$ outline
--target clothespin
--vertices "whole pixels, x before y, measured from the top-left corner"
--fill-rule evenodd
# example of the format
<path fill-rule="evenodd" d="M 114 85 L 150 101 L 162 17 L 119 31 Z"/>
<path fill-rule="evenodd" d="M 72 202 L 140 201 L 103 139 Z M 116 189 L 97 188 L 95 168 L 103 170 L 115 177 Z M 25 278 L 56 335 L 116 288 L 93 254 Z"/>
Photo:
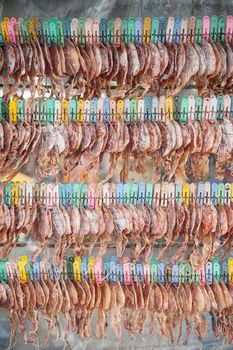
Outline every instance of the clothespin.
<path fill-rule="evenodd" d="M 210 17 L 208 16 L 203 16 L 203 30 L 202 28 L 203 38 L 207 41 L 209 41 L 210 35 Z"/>
<path fill-rule="evenodd" d="M 217 256 L 213 258 L 212 263 L 212 273 L 215 279 L 216 279 L 219 284 L 220 280 L 220 271 L 219 256 L 218 258 Z"/>
<path fill-rule="evenodd" d="M 129 259 L 126 257 L 124 257 L 123 260 L 123 269 L 124 279 L 124 283 L 125 285 L 129 285 L 130 283 L 130 266 Z"/>
<path fill-rule="evenodd" d="M 109 281 L 110 267 L 110 258 L 109 256 L 105 256 L 103 259 L 103 262 L 101 272 L 102 273 L 104 278 L 107 282 Z"/>
<path fill-rule="evenodd" d="M 163 262 L 159 262 L 158 267 L 158 279 L 159 283 L 164 284 L 165 284 L 165 273 L 164 264 Z"/>
<path fill-rule="evenodd" d="M 146 17 L 145 19 L 144 17 L 143 28 L 143 43 L 148 44 L 150 44 L 151 30 L 151 19 L 150 17 Z M 137 27 L 136 30 L 136 37 L 137 39 L 138 32 Z M 142 42 L 138 40 L 138 41 L 141 45 Z"/>
<path fill-rule="evenodd" d="M 204 202 L 204 195 L 205 187 L 204 182 L 199 182 L 198 185 L 197 201 L 198 204 L 202 206 Z"/>
<path fill-rule="evenodd" d="M 95 203 L 96 189 L 96 185 L 94 183 L 90 183 L 92 184 L 89 184 L 88 189 L 88 208 L 92 209 L 95 207 Z"/>
<path fill-rule="evenodd" d="M 8 275 L 7 270 L 5 265 L 5 261 L 3 260 L 1 261 L 0 262 L 0 280 L 6 283 L 8 282 Z"/>
<path fill-rule="evenodd" d="M 190 195 L 190 187 L 188 183 L 185 183 L 183 186 L 182 193 L 182 197 L 183 201 L 187 207 L 188 205 L 189 207 Z"/>
<path fill-rule="evenodd" d="M 224 283 L 227 284 L 228 282 L 228 277 L 230 277 L 229 273 L 228 272 L 228 260 L 226 259 L 221 262 L 220 271 L 220 276 Z M 232 276 L 233 278 L 233 273 Z"/>
<path fill-rule="evenodd" d="M 151 105 L 151 112 L 152 120 L 157 121 L 159 120 L 159 101 L 157 96 L 153 96 L 152 98 Z"/>
<path fill-rule="evenodd" d="M 121 18 L 117 18 L 115 19 L 114 30 L 114 39 L 113 41 L 115 46 L 118 47 L 120 46 L 121 32 L 121 27 L 122 23 Z"/>
<path fill-rule="evenodd" d="M 80 283 L 81 281 L 81 258 L 80 256 L 76 256 L 74 259 L 73 265 L 74 279 L 76 282 Z"/>
<path fill-rule="evenodd" d="M 89 281 L 91 278 L 94 282 L 95 278 L 95 258 L 92 256 L 91 255 L 88 259 L 88 266 L 87 264 L 88 270 L 88 275 Z"/>
<path fill-rule="evenodd" d="M 88 257 L 84 256 L 82 256 L 81 263 L 81 277 L 87 280 L 88 278 L 88 264 L 89 262 Z M 90 259 L 90 265 L 92 265 L 94 266 L 93 263 L 94 262 L 93 259 Z M 93 266 L 91 266 L 90 272 L 91 274 L 92 267 Z"/>
<path fill-rule="evenodd" d="M 74 261 L 74 257 L 68 257 L 66 262 L 67 264 L 67 276 L 69 280 L 74 280 L 74 272 L 73 267 Z"/>
<path fill-rule="evenodd" d="M 95 274 L 96 281 L 98 284 L 102 284 L 103 279 L 102 276 L 102 268 L 103 270 L 102 258 L 99 258 L 95 260 L 94 270 Z"/>
<path fill-rule="evenodd" d="M 178 264 L 173 264 L 172 266 L 171 281 L 172 284 L 176 284 L 176 286 L 179 282 L 179 269 Z"/>
<path fill-rule="evenodd" d="M 233 283 L 233 258 L 229 258 L 228 261 L 228 278 L 231 283 Z"/>
<path fill-rule="evenodd" d="M 124 115 L 124 100 L 118 100 L 116 106 L 117 121 L 118 120 L 119 120 L 123 119 Z"/>
<path fill-rule="evenodd" d="M 206 282 L 211 285 L 212 283 L 213 275 L 212 262 L 207 262 L 205 267 L 206 271 L 205 274 L 206 272 Z"/>
<path fill-rule="evenodd" d="M 117 260 L 115 256 L 112 256 L 110 259 L 110 272 L 109 279 L 111 283 L 115 284 L 117 280 L 116 271 Z"/>
<path fill-rule="evenodd" d="M 160 205 L 161 193 L 161 184 L 157 183 L 159 184 L 155 184 L 153 190 L 153 205 L 158 206 Z"/>
<path fill-rule="evenodd" d="M 151 258 L 150 262 L 151 276 L 151 282 L 154 283 L 158 283 L 158 263 L 156 258 Z"/>
<path fill-rule="evenodd" d="M 28 260 L 29 259 L 25 256 L 22 256 L 21 261 L 18 262 L 18 266 L 20 277 L 20 282 L 22 283 L 26 283 L 27 281 L 27 276 L 26 272 L 25 265 Z"/>

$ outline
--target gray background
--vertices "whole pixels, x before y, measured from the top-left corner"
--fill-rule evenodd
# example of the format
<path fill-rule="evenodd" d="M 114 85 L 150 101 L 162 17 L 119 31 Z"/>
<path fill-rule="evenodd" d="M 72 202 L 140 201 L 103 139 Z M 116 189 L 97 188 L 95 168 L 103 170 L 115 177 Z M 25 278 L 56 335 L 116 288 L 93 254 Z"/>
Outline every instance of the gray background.
<path fill-rule="evenodd" d="M 233 1 L 229 1 L 175 0 L 155 1 L 157 0 L 144 0 L 140 1 L 136 0 L 78 0 L 63 1 L 47 0 L 23 0 L 13 1 L 5 0 L 0 2 L 0 16 L 33 17 L 107 17 L 108 19 L 114 17 L 128 17 L 132 16 L 136 17 L 157 16 L 165 15 L 170 16 L 213 15 L 228 15 L 233 14 Z M 186 349 L 193 350 L 199 349 L 198 343 L 192 332 L 188 347 L 174 345 L 170 346 L 159 335 L 153 340 L 148 334 L 148 329 L 146 329 L 145 336 L 137 336 L 132 342 L 129 336 L 125 333 L 122 341 L 118 349 L 164 349 L 168 350 L 173 349 L 182 350 Z M 95 323 L 93 319 L 93 336 L 88 344 L 83 344 L 78 336 L 71 336 L 70 339 L 73 349 L 84 349 L 88 350 L 101 349 L 117 349 L 112 331 L 109 328 L 107 339 L 101 343 L 94 335 Z M 6 312 L 0 309 L 0 350 L 7 349 L 9 332 L 9 326 Z M 232 350 L 233 346 L 224 345 L 223 340 L 215 341 L 211 330 L 203 343 L 203 349 L 213 349 Z M 45 322 L 41 319 L 40 330 L 40 349 L 63 349 L 63 342 L 55 340 L 55 334 L 52 334 L 49 344 L 44 345 L 42 340 L 44 332 Z M 30 345 L 23 344 L 22 336 L 18 336 L 13 349 L 22 349 L 29 350 L 34 348 Z M 16 249 L 15 255 L 31 254 L 35 247 L 31 242 L 29 242 L 27 249 Z M 108 255 L 114 254 L 114 250 L 109 250 Z M 185 335 L 185 328 L 182 333 Z M 183 343 L 181 338 L 180 344 Z"/>

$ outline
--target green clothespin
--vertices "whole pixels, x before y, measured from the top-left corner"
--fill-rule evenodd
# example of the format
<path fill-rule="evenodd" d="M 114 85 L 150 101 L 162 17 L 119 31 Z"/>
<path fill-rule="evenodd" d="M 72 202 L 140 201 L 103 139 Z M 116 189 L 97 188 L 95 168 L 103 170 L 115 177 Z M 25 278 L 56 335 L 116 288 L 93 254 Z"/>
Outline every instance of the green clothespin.
<path fill-rule="evenodd" d="M 151 183 L 147 183 L 146 186 L 146 192 L 145 201 L 148 205 L 152 206 L 153 192 L 153 184 Z"/>
<path fill-rule="evenodd" d="M 88 200 L 88 184 L 83 184 L 82 187 L 82 204 L 84 208 L 87 208 Z"/>
<path fill-rule="evenodd" d="M 219 183 L 218 186 L 218 205 L 219 203 L 222 207 L 224 205 L 225 201 L 225 185 L 223 183 Z"/>
<path fill-rule="evenodd" d="M 182 96 L 181 101 L 181 108 L 180 121 L 183 123 L 181 124 L 186 124 L 188 116 L 188 96 Z"/>
<path fill-rule="evenodd" d="M 23 99 L 18 99 L 17 104 L 18 117 L 18 121 L 22 122 L 24 120 L 25 114 L 25 100 Z"/>
<path fill-rule="evenodd" d="M 77 120 L 77 98 L 75 97 L 73 98 L 69 101 L 69 114 L 71 121 L 76 122 Z"/>
<path fill-rule="evenodd" d="M 151 276 L 150 275 L 151 279 L 151 282 L 154 283 L 158 283 L 158 263 L 156 258 L 151 258 L 150 262 Z"/>
<path fill-rule="evenodd" d="M 8 102 L 4 101 L 2 101 L 2 116 L 5 120 L 9 121 L 9 107 Z"/>
<path fill-rule="evenodd" d="M 53 97 L 48 99 L 47 98 L 46 109 L 46 114 L 48 123 L 53 124 L 54 124 L 55 110 L 55 98 Z"/>
<path fill-rule="evenodd" d="M 130 115 L 134 122 L 136 123 L 138 118 L 138 112 L 137 108 L 138 110 L 137 102 L 136 98 L 132 98 L 130 102 Z"/>
<path fill-rule="evenodd" d="M 183 285 L 185 282 L 185 263 L 183 260 L 178 263 L 179 269 L 179 275 L 180 281 Z"/>
<path fill-rule="evenodd" d="M 57 26 L 56 30 L 57 34 L 57 41 L 58 45 L 62 46 L 63 47 L 65 46 L 64 37 L 64 33 L 63 20 L 61 19 L 57 19 L 56 22 L 56 26 Z"/>
<path fill-rule="evenodd" d="M 201 16 L 197 16 L 196 19 L 195 35 L 195 39 L 196 43 L 201 44 L 202 40 L 202 28 L 203 24 L 202 22 L 202 18 Z"/>
<path fill-rule="evenodd" d="M 131 183 L 126 183 L 125 185 L 124 183 L 123 190 L 123 196 L 124 204 L 125 204 L 129 205 L 131 201 L 131 185 L 132 187 Z"/>
<path fill-rule="evenodd" d="M 123 42 L 126 44 L 128 43 L 128 19 L 126 18 L 122 20 L 121 29 L 121 34 Z"/>
<path fill-rule="evenodd" d="M 192 267 L 190 263 L 186 263 L 184 268 L 185 280 L 186 283 L 191 283 L 192 281 Z"/>
<path fill-rule="evenodd" d="M 196 271 L 193 271 L 192 276 L 192 282 L 196 284 L 200 283 L 199 282 L 199 277 L 198 270 L 194 270 Z"/>
<path fill-rule="evenodd" d="M 30 263 L 28 262 L 30 261 L 26 262 L 25 267 L 27 278 L 32 281 L 34 280 L 33 269 Z"/>
<path fill-rule="evenodd" d="M 137 205 L 138 193 L 138 185 L 137 183 L 133 183 L 131 187 L 131 204 L 136 205 Z"/>
<path fill-rule="evenodd" d="M 155 17 L 152 18 L 151 29 L 151 41 L 152 43 L 157 44 L 158 40 L 159 30 L 159 18 Z"/>
<path fill-rule="evenodd" d="M 79 208 L 80 207 L 82 192 L 82 184 L 80 183 L 77 183 L 73 184 L 73 204 Z"/>
<path fill-rule="evenodd" d="M 11 181 L 10 183 L 6 183 L 4 186 L 4 196 L 5 204 L 9 207 L 11 207 L 12 203 L 12 188 L 13 184 Z"/>
<path fill-rule="evenodd" d="M 107 26 L 107 39 L 108 43 L 112 44 L 114 41 L 114 31 L 115 21 L 116 20 L 112 19 L 108 21 Z"/>
<path fill-rule="evenodd" d="M 225 39 L 226 22 L 226 17 L 224 16 L 219 16 L 218 19 L 218 37 L 219 37 L 221 42 L 223 43 Z"/>
<path fill-rule="evenodd" d="M 51 40 L 52 43 L 58 44 L 57 25 L 57 20 L 54 16 L 54 18 L 50 19 L 49 23 L 49 27 Z"/>
<path fill-rule="evenodd" d="M 74 273 L 73 269 L 74 257 L 68 257 L 67 260 L 67 276 L 69 280 L 74 280 Z"/>
<path fill-rule="evenodd" d="M 201 120 L 202 112 L 202 104 L 203 106 L 202 97 L 200 96 L 196 96 L 195 101 L 195 120 L 199 121 Z"/>
<path fill-rule="evenodd" d="M 210 17 L 210 36 L 215 43 L 216 43 L 217 39 L 218 27 L 218 17 L 214 15 Z"/>
<path fill-rule="evenodd" d="M 22 35 L 23 39 L 24 42 L 28 41 L 30 37 L 28 29 L 28 20 L 26 17 L 21 24 Z"/>
<path fill-rule="evenodd" d="M 8 276 L 6 268 L 5 263 L 4 261 L 0 261 L 0 280 L 1 280 L 6 283 L 8 282 Z"/>
<path fill-rule="evenodd" d="M 224 95 L 221 94 L 217 96 L 217 120 L 221 121 L 223 120 L 224 104 Z"/>
<path fill-rule="evenodd" d="M 214 257 L 214 259 L 212 261 L 213 266 L 212 271 L 213 271 L 213 275 L 219 284 L 220 280 L 220 270 L 219 257 Z"/>
<path fill-rule="evenodd" d="M 4 43 L 2 33 L 2 25 L 1 27 L 2 18 L 0 18 L 0 46 L 3 46 Z"/>
<path fill-rule="evenodd" d="M 135 39 L 135 19 L 134 17 L 130 17 L 128 21 L 128 41 L 130 41 L 134 43 Z"/>
<path fill-rule="evenodd" d="M 86 43 L 85 28 L 85 20 L 84 18 L 80 18 L 78 22 L 78 38 L 80 46 L 85 47 Z"/>
<path fill-rule="evenodd" d="M 46 42 L 49 48 L 51 45 L 50 28 L 50 20 L 48 19 L 45 20 L 43 20 L 42 24 L 42 28 L 43 38 L 44 42 Z"/>

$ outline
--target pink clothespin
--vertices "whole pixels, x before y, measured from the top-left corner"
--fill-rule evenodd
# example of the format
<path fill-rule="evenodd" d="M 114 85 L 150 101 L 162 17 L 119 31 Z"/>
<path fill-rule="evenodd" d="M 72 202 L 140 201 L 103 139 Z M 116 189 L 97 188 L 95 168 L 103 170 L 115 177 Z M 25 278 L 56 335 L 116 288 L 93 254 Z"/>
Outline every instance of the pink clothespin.
<path fill-rule="evenodd" d="M 226 36 L 225 37 L 228 43 L 231 44 L 232 40 L 233 30 L 233 16 L 227 16 L 226 19 L 226 34 L 225 32 Z"/>
<path fill-rule="evenodd" d="M 98 284 L 102 284 L 103 280 L 102 275 L 102 267 L 103 261 L 102 263 L 102 258 L 99 258 L 95 260 L 94 270 L 95 272 L 95 277 Z"/>
<path fill-rule="evenodd" d="M 10 42 L 14 44 L 16 44 L 17 41 L 16 40 L 15 26 L 16 22 L 17 22 L 15 17 L 11 17 L 9 21 L 7 23 L 7 28 L 9 36 Z"/>
<path fill-rule="evenodd" d="M 203 36 L 206 41 L 209 41 L 210 33 L 210 20 L 209 16 L 203 16 Z"/>
<path fill-rule="evenodd" d="M 199 283 L 201 283 L 205 284 L 206 280 L 205 269 L 205 265 L 203 265 L 203 266 L 199 268 L 198 273 L 199 279 Z"/>
<path fill-rule="evenodd" d="M 89 183 L 88 190 L 88 208 L 93 209 L 94 209 L 95 205 L 96 188 L 96 185 L 92 183 L 90 185 Z"/>
<path fill-rule="evenodd" d="M 130 280 L 130 265 L 129 258 L 125 257 L 123 259 L 123 270 L 124 280 L 124 284 L 129 285 L 131 281 Z"/>

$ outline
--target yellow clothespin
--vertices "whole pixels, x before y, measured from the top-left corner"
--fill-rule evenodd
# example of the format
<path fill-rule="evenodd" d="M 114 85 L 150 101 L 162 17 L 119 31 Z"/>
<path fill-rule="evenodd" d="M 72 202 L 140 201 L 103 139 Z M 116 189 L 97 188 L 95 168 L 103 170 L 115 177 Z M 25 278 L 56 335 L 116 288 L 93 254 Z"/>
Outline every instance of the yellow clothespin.
<path fill-rule="evenodd" d="M 67 123 L 69 119 L 69 101 L 67 99 L 63 99 L 62 102 L 62 108 L 61 119 L 63 123 Z"/>
<path fill-rule="evenodd" d="M 118 99 L 116 108 L 117 120 L 118 120 L 122 119 L 124 115 L 124 102 L 123 100 L 119 100 Z"/>
<path fill-rule="evenodd" d="M 22 283 L 26 283 L 27 281 L 27 276 L 25 266 L 26 262 L 27 264 L 28 258 L 26 256 L 22 256 L 21 261 L 19 261 L 17 265 L 18 267 L 20 279 L 21 284 Z"/>
<path fill-rule="evenodd" d="M 89 278 L 93 280 L 94 282 L 95 278 L 95 268 L 94 270 L 95 264 L 95 258 L 92 256 L 91 255 L 88 259 L 88 274 Z"/>
<path fill-rule="evenodd" d="M 10 122 L 13 124 L 17 124 L 17 107 L 18 97 L 16 96 L 14 96 L 11 100 L 9 104 L 9 110 Z"/>
<path fill-rule="evenodd" d="M 165 106 L 166 110 L 166 114 L 170 119 L 171 121 L 174 120 L 174 116 L 173 118 L 174 112 L 174 101 L 173 97 L 169 96 L 167 98 L 166 96 Z"/>
<path fill-rule="evenodd" d="M 186 182 L 183 186 L 182 191 L 182 197 L 183 201 L 187 207 L 188 205 L 189 207 L 190 191 L 190 185 L 187 183 Z"/>
<path fill-rule="evenodd" d="M 151 19 L 150 17 L 146 17 L 145 19 L 144 17 L 143 35 L 143 43 L 150 44 L 151 28 Z"/>
<path fill-rule="evenodd" d="M 7 26 L 7 21 L 8 23 L 10 19 L 8 18 L 10 17 L 5 17 L 1 23 L 1 26 L 3 39 L 6 43 L 10 43 L 10 40 L 8 31 Z"/>
<path fill-rule="evenodd" d="M 84 119 L 84 103 L 85 103 L 83 99 L 79 99 L 78 101 L 77 114 L 77 120 L 79 123 L 83 123 Z"/>
<path fill-rule="evenodd" d="M 27 24 L 29 34 L 31 39 L 35 42 L 37 41 L 37 38 L 35 24 L 37 23 L 35 23 L 31 20 L 32 21 L 28 21 Z"/>
<path fill-rule="evenodd" d="M 228 261 L 228 275 L 231 282 L 233 283 L 233 258 L 229 258 Z"/>
<path fill-rule="evenodd" d="M 19 198 L 19 182 L 15 182 L 14 184 L 13 182 L 12 189 L 12 201 L 14 205 L 15 206 L 17 207 L 18 206 Z"/>
<path fill-rule="evenodd" d="M 81 258 L 80 256 L 76 256 L 74 259 L 73 268 L 74 276 L 74 280 L 79 283 L 81 282 Z"/>

